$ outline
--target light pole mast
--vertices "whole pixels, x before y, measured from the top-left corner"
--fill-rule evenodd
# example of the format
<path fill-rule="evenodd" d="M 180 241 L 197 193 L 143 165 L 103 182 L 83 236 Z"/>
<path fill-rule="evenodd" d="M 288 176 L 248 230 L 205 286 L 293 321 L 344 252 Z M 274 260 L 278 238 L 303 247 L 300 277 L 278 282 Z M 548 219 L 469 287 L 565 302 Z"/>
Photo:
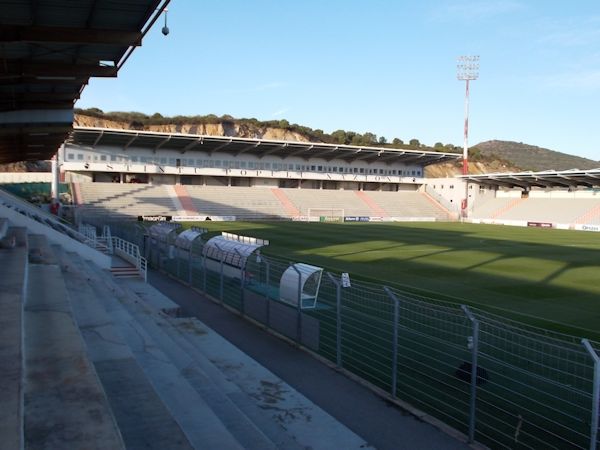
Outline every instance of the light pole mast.
<path fill-rule="evenodd" d="M 457 79 L 465 81 L 466 88 L 465 95 L 464 137 L 463 158 L 463 162 L 462 171 L 463 175 L 468 175 L 468 135 L 469 113 L 469 82 L 478 78 L 479 74 L 479 56 L 461 56 L 458 58 L 457 71 Z M 467 216 L 468 196 L 468 183 L 465 179 L 465 197 L 461 205 L 463 218 Z"/>
<path fill-rule="evenodd" d="M 468 175 L 468 131 L 469 109 L 469 82 L 478 78 L 479 64 L 479 56 L 461 56 L 458 58 L 457 71 L 457 76 L 458 80 L 464 80 L 466 85 L 465 98 L 464 136 L 463 161 L 463 175 Z"/>

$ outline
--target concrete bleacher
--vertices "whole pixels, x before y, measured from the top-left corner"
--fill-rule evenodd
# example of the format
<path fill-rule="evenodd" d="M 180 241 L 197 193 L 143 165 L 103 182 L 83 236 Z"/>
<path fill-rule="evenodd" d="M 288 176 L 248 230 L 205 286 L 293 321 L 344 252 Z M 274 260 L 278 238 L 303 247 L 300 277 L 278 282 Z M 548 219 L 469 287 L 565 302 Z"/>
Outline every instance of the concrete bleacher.
<path fill-rule="evenodd" d="M 480 205 L 475 205 L 471 217 L 479 219 L 491 219 L 517 221 L 543 222 L 561 224 L 600 224 L 600 200 L 584 198 L 510 198 L 503 197 L 490 199 Z"/>
<path fill-rule="evenodd" d="M 108 183 L 79 183 L 82 204 L 78 207 L 78 212 L 81 217 L 88 217 L 101 216 L 105 218 L 111 218 L 136 217 L 142 215 L 175 215 L 179 212 L 164 186 L 160 185 Z"/>
<path fill-rule="evenodd" d="M 346 216 L 379 216 L 413 218 L 428 218 L 438 220 L 448 220 L 448 213 L 424 194 L 419 192 L 356 191 L 350 190 L 324 190 L 284 188 L 265 188 L 228 186 L 202 186 L 186 185 L 185 189 L 195 213 L 201 216 L 235 216 L 237 220 L 274 220 L 289 219 L 295 215 L 308 216 L 310 210 L 343 210 Z M 97 216 L 110 217 L 135 217 L 141 215 L 177 215 L 178 208 L 164 186 L 133 184 L 103 183 L 80 183 L 80 190 L 83 202 L 79 214 L 83 217 Z"/>
<path fill-rule="evenodd" d="M 214 216 L 235 216 L 239 220 L 259 220 L 290 218 L 281 202 L 273 193 L 271 189 L 267 188 L 237 187 L 199 186 L 188 185 L 186 187 L 193 204 L 199 215 Z"/>
<path fill-rule="evenodd" d="M 0 248 L 0 264 L 2 268 L 2 277 L 0 277 L 0 368 L 0 405 L 0 449 L 16 449 L 23 448 L 22 433 L 23 424 L 21 419 L 22 415 L 23 377 L 22 318 L 27 276 L 27 247 L 21 236 L 14 248 Z M 17 234 L 23 234 L 23 230 L 15 229 L 4 219 L 0 238 Z"/>
<path fill-rule="evenodd" d="M 127 448 L 168 449 L 216 448 L 238 449 L 369 448 L 362 439 L 196 319 L 179 317 L 179 306 L 140 280 L 114 278 L 110 272 L 59 245 L 51 243 L 44 234 L 27 234 L 27 229 L 14 227 L 0 219 L 0 237 L 16 235 L 15 248 L 0 248 L 0 260 L 5 268 L 0 281 L 0 395 L 0 448 L 85 448 L 112 449 Z"/>
<path fill-rule="evenodd" d="M 436 202 L 420 192 L 412 192 L 400 191 L 396 192 L 374 191 L 370 191 L 366 193 L 374 200 L 392 217 L 415 218 L 433 218 L 437 220 L 448 220 L 448 212 Z"/>
<path fill-rule="evenodd" d="M 357 196 L 355 191 L 349 190 L 322 190 L 300 189 L 286 188 L 282 190 L 294 206 L 300 211 L 301 215 L 308 215 L 310 209 L 328 210 L 326 209 L 336 210 L 343 209 L 346 216 L 368 216 L 372 215 L 371 210 L 367 204 Z"/>

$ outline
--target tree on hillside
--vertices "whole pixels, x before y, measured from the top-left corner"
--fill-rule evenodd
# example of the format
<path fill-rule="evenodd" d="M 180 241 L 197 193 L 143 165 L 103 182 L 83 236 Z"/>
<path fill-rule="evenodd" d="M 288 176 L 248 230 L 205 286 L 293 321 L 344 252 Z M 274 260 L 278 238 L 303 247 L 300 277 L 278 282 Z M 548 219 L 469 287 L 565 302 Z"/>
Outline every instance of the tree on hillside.
<path fill-rule="evenodd" d="M 418 139 L 414 138 L 409 141 L 409 145 L 414 148 L 419 148 L 421 144 L 420 143 Z"/>
<path fill-rule="evenodd" d="M 403 145 L 404 143 L 401 139 L 397 138 L 394 138 L 392 142 L 392 144 L 396 146 Z"/>
<path fill-rule="evenodd" d="M 331 135 L 333 142 L 334 143 L 341 144 L 345 144 L 346 138 L 346 132 L 343 130 L 337 130 L 333 132 L 332 131 Z"/>
<path fill-rule="evenodd" d="M 378 143 L 381 145 L 383 145 L 387 144 L 387 139 L 383 136 L 382 135 L 379 139 Z"/>

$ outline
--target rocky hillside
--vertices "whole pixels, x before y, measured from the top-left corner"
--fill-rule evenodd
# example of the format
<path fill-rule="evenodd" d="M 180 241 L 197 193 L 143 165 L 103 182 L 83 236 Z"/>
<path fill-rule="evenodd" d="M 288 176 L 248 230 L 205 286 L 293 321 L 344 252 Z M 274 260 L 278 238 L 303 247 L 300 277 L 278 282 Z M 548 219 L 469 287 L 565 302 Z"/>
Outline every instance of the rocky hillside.
<path fill-rule="evenodd" d="M 75 125 L 81 126 L 177 133 L 183 133 L 294 141 L 376 146 L 400 149 L 436 151 L 462 153 L 462 149 L 453 145 L 437 143 L 433 148 L 419 143 L 418 139 L 411 139 L 408 144 L 397 138 L 390 143 L 384 138 L 368 132 L 361 135 L 352 131 L 338 130 L 330 134 L 296 124 L 289 124 L 286 120 L 270 121 L 260 121 L 256 119 L 236 119 L 230 116 L 218 117 L 214 115 L 188 117 L 184 116 L 164 117 L 157 113 L 151 116 L 136 112 L 122 112 L 106 113 L 96 108 L 92 108 L 85 110 L 76 110 Z M 527 170 L 564 170 L 576 168 L 587 169 L 600 167 L 599 162 L 525 144 L 506 141 L 485 141 L 471 148 L 469 172 L 474 174 L 500 172 L 513 172 Z M 462 174 L 461 161 L 428 166 L 425 172 L 427 177 L 447 177 Z"/>
<path fill-rule="evenodd" d="M 510 141 L 491 140 L 477 144 L 473 149 L 474 152 L 480 152 L 482 156 L 494 159 L 501 159 L 512 162 L 516 166 L 524 170 L 538 171 L 549 170 L 588 169 L 595 169 L 600 167 L 600 162 L 539 147 Z"/>
<path fill-rule="evenodd" d="M 261 139 L 284 140 L 295 141 L 300 142 L 309 141 L 309 138 L 298 132 L 280 128 L 265 126 L 253 126 L 246 124 L 233 121 L 226 121 L 215 123 L 204 123 L 196 124 L 190 123 L 150 124 L 142 124 L 134 122 L 119 121 L 80 114 L 76 114 L 74 124 L 78 126 L 95 127 L 119 129 L 130 129 L 171 133 L 195 134 L 206 135 L 239 137 Z"/>

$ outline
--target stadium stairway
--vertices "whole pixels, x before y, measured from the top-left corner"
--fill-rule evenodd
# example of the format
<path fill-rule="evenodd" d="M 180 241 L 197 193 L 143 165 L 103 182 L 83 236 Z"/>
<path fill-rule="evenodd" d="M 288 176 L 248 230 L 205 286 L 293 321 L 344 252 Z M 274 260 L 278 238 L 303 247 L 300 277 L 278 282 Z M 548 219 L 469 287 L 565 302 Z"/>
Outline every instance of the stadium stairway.
<path fill-rule="evenodd" d="M 292 203 L 288 197 L 284 192 L 284 191 L 279 188 L 272 188 L 272 191 L 276 198 L 281 202 L 282 206 L 286 212 L 287 216 L 294 217 L 301 215 L 299 209 Z"/>
<path fill-rule="evenodd" d="M 217 448 L 238 449 L 363 448 L 368 447 L 363 440 L 196 319 L 178 317 L 178 306 L 148 285 L 138 280 L 116 279 L 90 262 L 84 261 L 75 253 L 66 253 L 56 246 L 54 250 L 64 276 L 68 281 L 66 287 L 75 318 L 87 347 L 89 357 L 101 382 L 126 448 Z"/>
<path fill-rule="evenodd" d="M 174 185 L 173 188 L 175 194 L 181 206 L 182 215 L 191 216 L 198 215 L 198 212 L 185 186 L 180 184 L 178 185 Z"/>
<path fill-rule="evenodd" d="M 593 224 L 600 223 L 600 205 L 597 205 L 575 219 L 574 223 L 579 224 Z"/>
<path fill-rule="evenodd" d="M 376 216 L 385 217 L 389 215 L 379 204 L 364 191 L 355 191 L 357 196 L 363 201 L 364 201 L 371 211 L 372 215 Z"/>

